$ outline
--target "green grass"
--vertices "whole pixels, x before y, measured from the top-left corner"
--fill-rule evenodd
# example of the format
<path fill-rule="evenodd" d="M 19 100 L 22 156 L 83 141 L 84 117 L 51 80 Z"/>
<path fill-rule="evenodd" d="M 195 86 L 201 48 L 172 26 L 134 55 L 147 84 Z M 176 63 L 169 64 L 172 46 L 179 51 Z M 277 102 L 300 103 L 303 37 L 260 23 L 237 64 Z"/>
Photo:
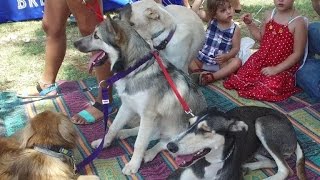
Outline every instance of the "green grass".
<path fill-rule="evenodd" d="M 0 24 L 0 60 L 1 64 L 0 69 L 0 91 L 9 90 L 18 90 L 23 87 L 33 85 L 38 81 L 44 66 L 45 35 L 41 26 L 41 21 L 29 21 L 25 22 L 9 23 Z M 72 44 L 80 35 L 76 26 L 74 25 L 68 24 L 67 29 L 67 51 L 65 59 L 58 75 L 57 79 L 70 80 L 77 80 L 86 78 L 90 76 L 87 72 L 88 54 L 84 54 L 77 51 L 72 45 Z M 256 18 L 261 20 L 264 10 L 271 10 L 273 7 L 273 1 L 269 0 L 240 0 L 242 5 L 242 12 L 248 12 L 255 13 L 262 7 L 264 7 L 262 12 L 257 15 Z M 313 10 L 311 4 L 310 0 L 296 0 L 295 3 L 297 9 L 311 21 L 319 20 L 319 18 Z M 240 21 L 240 25 L 242 29 L 242 36 L 247 36 L 250 34 Z M 234 20 L 239 22 L 239 15 L 237 15 Z"/>

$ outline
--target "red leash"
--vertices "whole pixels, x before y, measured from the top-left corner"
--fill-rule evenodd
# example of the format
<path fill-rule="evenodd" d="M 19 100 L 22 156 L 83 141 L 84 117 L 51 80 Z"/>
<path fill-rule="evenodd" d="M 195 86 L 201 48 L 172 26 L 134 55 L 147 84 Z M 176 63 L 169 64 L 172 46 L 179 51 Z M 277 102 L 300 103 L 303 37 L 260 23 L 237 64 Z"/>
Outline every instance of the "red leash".
<path fill-rule="evenodd" d="M 180 102 L 183 108 L 186 113 L 191 115 L 192 117 L 196 116 L 192 113 L 192 111 L 185 100 L 182 97 L 178 91 L 175 84 L 174 83 L 168 72 L 164 66 L 160 57 L 158 51 L 153 51 L 152 53 L 160 67 L 166 78 L 168 82 L 171 87 L 171 88 L 174 92 L 176 96 Z"/>
<path fill-rule="evenodd" d="M 99 22 L 102 22 L 104 19 L 102 11 L 100 7 L 99 0 L 82 0 L 82 2 L 85 6 L 86 5 L 87 8 L 95 13 L 97 18 Z M 93 3 L 89 3 L 86 1 L 93 1 Z"/>

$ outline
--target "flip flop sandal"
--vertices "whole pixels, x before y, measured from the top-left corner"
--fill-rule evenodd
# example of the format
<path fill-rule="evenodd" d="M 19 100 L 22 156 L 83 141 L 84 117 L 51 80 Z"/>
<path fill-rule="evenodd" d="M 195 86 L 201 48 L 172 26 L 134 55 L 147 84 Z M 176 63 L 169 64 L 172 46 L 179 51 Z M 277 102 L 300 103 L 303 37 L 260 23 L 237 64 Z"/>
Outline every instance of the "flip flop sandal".
<path fill-rule="evenodd" d="M 199 84 L 203 85 L 207 85 L 215 81 L 215 79 L 212 73 L 208 72 L 204 72 L 200 74 L 199 79 Z"/>
<path fill-rule="evenodd" d="M 27 89 L 26 89 L 19 94 L 17 94 L 17 97 L 22 98 L 37 98 L 50 97 L 54 97 L 59 96 L 58 91 L 58 87 L 56 83 L 51 84 L 47 87 L 42 89 L 39 83 L 37 83 L 36 88 L 39 94 L 37 95 L 30 95 Z M 56 91 L 55 95 L 48 95 L 53 92 Z"/>
<path fill-rule="evenodd" d="M 71 121 L 75 124 L 83 125 L 88 124 L 92 124 L 96 122 L 97 122 L 98 119 L 101 119 L 99 118 L 95 118 L 90 112 L 85 109 L 85 110 L 80 111 L 77 115 L 81 117 L 85 122 L 84 123 L 80 123 L 73 121 Z M 103 112 L 103 105 L 101 103 L 97 102 L 95 102 L 92 106 L 99 110 L 99 111 Z M 117 108 L 113 108 L 115 107 L 109 105 L 108 112 L 109 116 L 110 115 L 114 113 L 117 112 Z"/>

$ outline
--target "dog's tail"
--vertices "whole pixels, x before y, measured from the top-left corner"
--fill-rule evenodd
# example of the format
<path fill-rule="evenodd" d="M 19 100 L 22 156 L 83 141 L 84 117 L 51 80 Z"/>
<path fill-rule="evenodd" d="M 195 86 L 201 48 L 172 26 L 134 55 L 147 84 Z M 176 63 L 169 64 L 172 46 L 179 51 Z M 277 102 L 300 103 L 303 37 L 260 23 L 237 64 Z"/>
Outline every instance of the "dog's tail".
<path fill-rule="evenodd" d="M 296 161 L 296 165 L 297 175 L 299 179 L 300 180 L 306 180 L 305 165 L 305 160 L 303 150 L 302 150 L 300 145 L 298 141 L 297 144 L 296 151 L 295 151 L 297 159 Z"/>

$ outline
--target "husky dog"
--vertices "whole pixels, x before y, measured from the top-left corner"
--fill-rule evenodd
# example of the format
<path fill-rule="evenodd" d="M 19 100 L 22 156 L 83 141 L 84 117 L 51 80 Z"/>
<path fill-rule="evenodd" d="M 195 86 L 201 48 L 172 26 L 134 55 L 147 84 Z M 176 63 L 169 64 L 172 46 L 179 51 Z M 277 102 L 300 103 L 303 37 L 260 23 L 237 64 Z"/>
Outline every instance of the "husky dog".
<path fill-rule="evenodd" d="M 193 179 L 212 179 L 231 180 L 242 179 L 242 168 L 252 170 L 263 168 L 271 168 L 278 167 L 278 173 L 266 179 L 281 180 L 286 178 L 292 171 L 285 160 L 285 156 L 291 156 L 295 151 L 297 158 L 297 174 L 300 179 L 305 179 L 304 160 L 304 155 L 298 142 L 292 125 L 286 116 L 275 110 L 263 107 L 244 106 L 235 108 L 225 113 L 214 109 L 202 112 L 196 117 L 190 119 L 190 127 L 179 135 L 167 145 L 169 151 L 181 156 L 177 156 L 176 161 L 180 161 L 180 167 L 184 167 L 171 174 L 168 179 Z M 258 161 L 256 162 L 249 162 L 254 156 Z M 266 157 L 264 155 L 272 156 L 273 160 Z"/>
<path fill-rule="evenodd" d="M 188 71 L 188 66 L 192 59 L 195 58 L 198 52 L 204 43 L 205 33 L 202 21 L 195 12 L 183 6 L 175 5 L 169 5 L 165 7 L 152 0 L 141 0 L 126 6 L 120 12 L 120 19 L 128 21 L 143 38 L 157 49 L 161 49 L 164 48 L 164 50 L 160 51 L 161 57 L 165 58 L 178 68 L 186 72 Z M 173 34 L 171 40 L 169 37 Z"/>
<path fill-rule="evenodd" d="M 20 132 L 15 134 L 14 137 L 0 137 L 0 180 L 16 180 L 20 179 L 29 180 L 75 180 L 73 179 L 82 180 L 99 180 L 99 177 L 91 175 L 85 176 L 79 176 L 74 173 L 74 163 L 70 149 L 71 150 L 76 148 L 76 141 L 78 137 L 75 127 L 67 117 L 61 113 L 58 113 L 50 111 L 45 111 L 38 114 L 33 118 L 30 121 Z"/>
<path fill-rule="evenodd" d="M 151 161 L 161 150 L 166 149 L 166 145 L 172 137 L 178 134 L 188 127 L 188 123 L 187 118 L 189 115 L 185 113 L 158 65 L 151 53 L 150 45 L 126 22 L 119 20 L 106 20 L 97 27 L 92 35 L 82 38 L 74 43 L 76 48 L 83 52 L 87 52 L 99 50 L 105 51 L 109 56 L 112 71 L 116 73 L 127 69 L 142 59 L 148 57 L 150 60 L 114 84 L 117 91 L 121 99 L 122 104 L 104 139 L 104 147 L 108 147 L 127 122 L 138 116 L 140 119 L 140 125 L 135 144 L 132 159 L 125 166 L 121 172 L 128 175 L 137 172 L 144 157 L 144 162 Z M 196 85 L 189 81 L 188 76 L 163 58 L 163 63 L 177 87 L 177 89 L 181 95 L 186 101 L 195 114 L 206 108 L 206 104 L 204 98 L 201 93 L 197 90 Z M 153 134 L 161 134 L 159 143 L 146 152 L 147 147 Z M 100 139 L 92 142 L 92 147 L 96 148 L 101 143 L 102 139 Z"/>

